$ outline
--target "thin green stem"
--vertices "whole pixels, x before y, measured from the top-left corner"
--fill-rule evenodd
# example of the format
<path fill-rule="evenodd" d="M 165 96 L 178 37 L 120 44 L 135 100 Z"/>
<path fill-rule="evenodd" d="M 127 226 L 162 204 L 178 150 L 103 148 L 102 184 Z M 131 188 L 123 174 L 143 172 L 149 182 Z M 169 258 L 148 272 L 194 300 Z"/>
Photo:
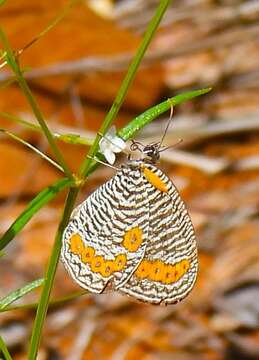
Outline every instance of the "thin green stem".
<path fill-rule="evenodd" d="M 73 179 L 73 175 L 57 145 L 53 136 L 46 123 L 37 103 L 27 83 L 22 74 L 22 72 L 15 58 L 14 54 L 4 33 L 0 28 L 0 36 L 6 49 L 7 55 L 6 55 L 8 63 L 16 75 L 19 85 L 31 107 L 35 116 L 39 123 L 41 127 L 56 158 L 58 162 L 62 167 L 65 173 L 68 178 Z"/>
<path fill-rule="evenodd" d="M 93 140 L 89 138 L 83 137 L 81 135 L 73 133 L 65 133 L 61 134 L 53 130 L 50 131 L 52 131 L 52 135 L 54 138 L 67 143 L 72 144 L 77 144 L 90 146 L 93 144 Z M 40 126 L 20 118 L 20 117 L 11 114 L 6 112 L 1 112 L 0 110 L 0 116 L 6 118 L 15 122 L 23 125 L 34 131 L 40 132 L 41 133 L 43 132 L 41 127 Z"/>
<path fill-rule="evenodd" d="M 79 0 L 70 0 L 61 13 L 57 15 L 49 25 L 45 28 L 34 38 L 22 48 L 16 51 L 17 55 L 19 55 L 22 53 L 31 46 L 37 41 L 41 38 L 61 21 L 69 12 L 73 5 L 77 2 L 79 2 Z"/>
<path fill-rule="evenodd" d="M 96 137 L 92 147 L 90 149 L 88 155 L 83 162 L 80 168 L 80 174 L 84 177 L 88 172 L 91 166 L 92 161 L 91 159 L 96 155 L 99 146 L 100 134 L 104 134 L 107 130 L 116 116 L 126 96 L 127 92 L 135 77 L 136 72 L 149 44 L 151 41 L 154 35 L 167 8 L 171 1 L 169 0 L 161 0 L 158 6 L 154 16 L 150 22 L 145 33 L 141 43 L 133 60 L 130 65 L 127 73 L 121 85 L 117 95 L 109 111 L 106 116 L 102 125 Z"/>
<path fill-rule="evenodd" d="M 72 187 L 69 192 L 66 201 L 65 207 L 63 212 L 62 219 L 58 228 L 51 256 L 50 257 L 47 269 L 45 276 L 45 280 L 37 311 L 32 333 L 30 347 L 28 356 L 28 360 L 32 360 L 36 359 L 41 336 L 43 324 L 47 313 L 50 295 L 54 280 L 55 276 L 61 249 L 62 241 L 61 241 L 63 232 L 69 221 L 70 216 L 74 206 L 79 190 L 79 188 Z"/>
<path fill-rule="evenodd" d="M 88 293 L 86 290 L 82 290 L 84 291 L 79 291 L 63 296 L 59 298 L 53 299 L 49 301 L 49 307 L 53 307 L 61 305 L 65 303 L 76 299 Z M 2 312 L 18 310 L 36 310 L 39 304 L 40 303 L 36 302 L 34 303 L 30 303 L 19 305 L 11 305 L 6 307 L 2 309 L 0 309 L 0 313 Z"/>
<path fill-rule="evenodd" d="M 45 154 L 40 151 L 40 150 L 24 140 L 11 132 L 8 131 L 0 128 L 0 132 L 2 132 L 11 137 L 11 138 L 27 147 L 33 151 L 45 160 L 62 172 L 64 171 L 62 167 L 49 157 Z"/>
<path fill-rule="evenodd" d="M 4 341 L 2 337 L 0 335 L 0 349 L 5 359 L 6 360 L 12 360 L 12 358 Z M 0 354 L 1 356 L 1 352 Z"/>

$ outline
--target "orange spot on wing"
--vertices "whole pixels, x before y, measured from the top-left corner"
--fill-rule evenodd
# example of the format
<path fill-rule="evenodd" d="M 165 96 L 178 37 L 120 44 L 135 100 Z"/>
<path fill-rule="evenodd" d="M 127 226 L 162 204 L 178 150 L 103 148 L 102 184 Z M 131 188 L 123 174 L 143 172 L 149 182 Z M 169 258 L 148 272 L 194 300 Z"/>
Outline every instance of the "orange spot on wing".
<path fill-rule="evenodd" d="M 108 260 L 107 259 L 104 263 L 104 265 L 101 269 L 101 275 L 105 277 L 109 277 L 114 271 L 114 261 Z"/>
<path fill-rule="evenodd" d="M 124 238 L 122 245 L 129 251 L 132 252 L 136 252 L 141 245 L 142 241 L 142 231 L 140 228 L 136 227 L 134 228 L 129 230 L 125 233 Z"/>
<path fill-rule="evenodd" d="M 114 271 L 120 271 L 125 267 L 127 260 L 127 258 L 125 254 L 121 254 L 117 255 L 113 262 L 114 262 Z"/>
<path fill-rule="evenodd" d="M 150 272 L 151 268 L 151 263 L 147 260 L 142 260 L 137 269 L 135 272 L 135 274 L 138 278 L 142 279 L 147 278 Z"/>
<path fill-rule="evenodd" d="M 178 281 L 188 270 L 190 266 L 189 260 L 185 259 L 180 262 L 176 264 L 166 264 L 160 260 L 152 261 L 146 260 L 142 260 L 140 264 L 134 274 L 140 279 L 144 279 L 146 278 L 151 281 L 160 282 L 164 284 L 171 284 Z"/>
<path fill-rule="evenodd" d="M 84 244 L 80 235 L 78 234 L 72 234 L 72 236 L 70 238 L 70 249 L 72 253 L 77 255 L 81 255 L 83 250 L 84 250 Z"/>
<path fill-rule="evenodd" d="M 88 264 L 93 272 L 101 274 L 104 277 L 108 277 L 116 271 L 121 271 L 125 267 L 127 262 L 127 258 L 126 254 L 118 254 L 114 260 L 107 260 L 102 256 L 95 256 L 95 249 L 90 246 L 85 246 L 82 239 L 80 235 L 76 233 L 71 235 L 70 242 L 70 249 L 72 253 L 80 256 L 82 263 Z M 142 233 L 140 228 L 135 228 L 133 232 L 134 238 L 133 244 L 131 243 L 132 239 L 130 235 L 128 235 L 127 240 L 132 248 L 137 247 L 136 243 L 141 242 L 141 237 Z"/>
<path fill-rule="evenodd" d="M 91 266 L 91 270 L 94 272 L 101 273 L 103 272 L 105 263 L 103 257 L 101 256 L 95 256 L 92 260 L 90 266 Z"/>
<path fill-rule="evenodd" d="M 84 248 L 81 254 L 81 259 L 83 263 L 91 263 L 92 260 L 95 254 L 95 252 L 94 248 L 93 248 L 89 246 L 88 246 Z"/>
<path fill-rule="evenodd" d="M 163 281 L 166 284 L 170 284 L 176 281 L 175 274 L 175 266 L 170 264 L 167 264 L 165 267 L 165 269 Z"/>
<path fill-rule="evenodd" d="M 149 278 L 154 281 L 163 281 L 164 277 L 165 264 L 161 261 L 159 260 L 155 260 L 151 265 L 151 270 L 149 274 Z"/>
<path fill-rule="evenodd" d="M 144 167 L 144 169 L 143 171 L 146 178 L 154 187 L 163 192 L 168 192 L 168 190 L 166 184 L 161 180 L 159 176 L 154 173 L 154 172 L 149 169 Z"/>

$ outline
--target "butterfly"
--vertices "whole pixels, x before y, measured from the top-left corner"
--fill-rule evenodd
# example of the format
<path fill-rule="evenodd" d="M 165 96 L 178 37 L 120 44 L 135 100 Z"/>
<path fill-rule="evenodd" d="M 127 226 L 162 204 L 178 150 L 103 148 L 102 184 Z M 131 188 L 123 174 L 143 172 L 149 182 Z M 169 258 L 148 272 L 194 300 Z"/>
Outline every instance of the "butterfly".
<path fill-rule="evenodd" d="M 63 235 L 62 244 L 61 258 L 68 272 L 78 285 L 93 293 L 102 293 L 111 289 L 130 296 L 138 300 L 152 304 L 174 304 L 185 298 L 192 289 L 196 280 L 198 269 L 197 247 L 193 226 L 185 205 L 172 181 L 156 166 L 161 152 L 161 142 L 144 146 L 141 150 L 143 158 L 135 160 L 128 159 L 111 179 L 102 185 L 74 210 Z M 133 141 L 131 150 L 140 149 L 139 143 Z"/>

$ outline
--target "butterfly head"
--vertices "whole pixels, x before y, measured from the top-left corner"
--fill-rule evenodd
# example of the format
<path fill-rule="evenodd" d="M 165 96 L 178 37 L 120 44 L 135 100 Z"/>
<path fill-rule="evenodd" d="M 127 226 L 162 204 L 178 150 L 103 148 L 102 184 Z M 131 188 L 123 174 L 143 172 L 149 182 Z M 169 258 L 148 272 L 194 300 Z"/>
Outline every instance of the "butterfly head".
<path fill-rule="evenodd" d="M 145 159 L 155 164 L 156 163 L 159 161 L 160 157 L 160 150 L 159 152 L 160 147 L 160 143 L 152 143 L 148 145 L 147 145 L 142 149 L 142 153 L 145 155 Z"/>
<path fill-rule="evenodd" d="M 146 145 L 141 144 L 140 142 L 132 141 L 132 143 L 130 147 L 131 151 L 135 151 L 137 150 L 141 152 L 143 154 L 145 162 L 146 161 L 154 164 L 158 162 L 160 158 L 160 142 L 156 142 Z"/>

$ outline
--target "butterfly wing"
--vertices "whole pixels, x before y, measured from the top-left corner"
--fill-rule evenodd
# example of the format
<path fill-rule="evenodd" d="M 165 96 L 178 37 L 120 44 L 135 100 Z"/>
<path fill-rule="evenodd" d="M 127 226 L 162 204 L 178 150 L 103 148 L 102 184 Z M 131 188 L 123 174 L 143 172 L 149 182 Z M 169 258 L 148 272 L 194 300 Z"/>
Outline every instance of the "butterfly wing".
<path fill-rule="evenodd" d="M 152 184 L 149 179 L 144 179 L 146 189 L 149 202 L 149 220 L 148 218 L 149 227 L 148 242 L 145 251 L 144 257 L 141 261 L 138 268 L 125 284 L 119 290 L 140 300 L 156 304 L 165 303 L 165 304 L 176 303 L 186 297 L 191 290 L 195 282 L 198 270 L 197 251 L 193 226 L 184 203 L 175 187 L 169 178 L 153 165 L 145 164 L 145 167 L 154 173 L 160 188 L 166 187 L 167 191 L 162 191 Z"/>
<path fill-rule="evenodd" d="M 100 187 L 75 209 L 69 223 L 64 232 L 61 256 L 63 263 L 74 280 L 82 287 L 94 293 L 100 293 L 104 291 L 108 284 L 114 288 L 122 286 L 133 273 L 144 255 L 148 234 L 148 197 L 143 182 L 143 177 L 139 168 L 133 171 L 125 165 L 113 178 Z"/>

